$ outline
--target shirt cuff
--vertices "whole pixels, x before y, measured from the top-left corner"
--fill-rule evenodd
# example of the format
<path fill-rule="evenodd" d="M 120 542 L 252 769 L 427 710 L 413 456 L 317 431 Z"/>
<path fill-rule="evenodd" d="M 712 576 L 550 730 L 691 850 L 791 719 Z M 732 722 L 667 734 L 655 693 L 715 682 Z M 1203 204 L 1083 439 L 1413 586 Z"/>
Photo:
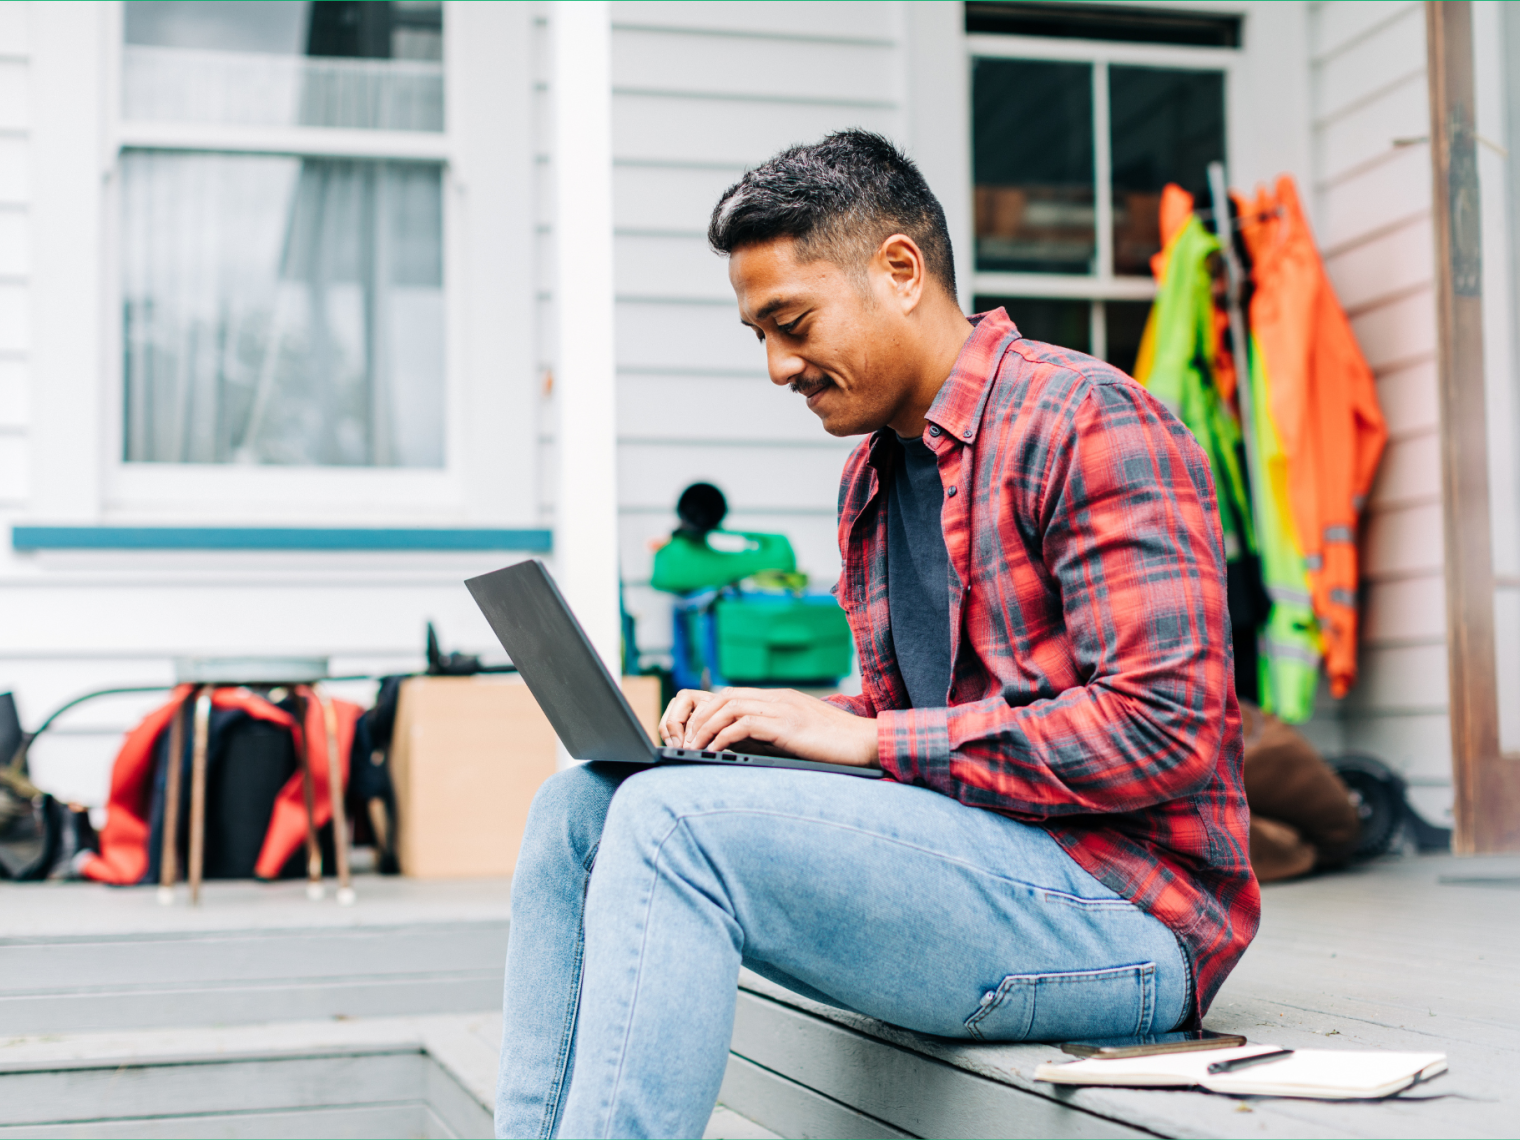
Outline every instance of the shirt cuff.
<path fill-rule="evenodd" d="M 948 711 L 945 707 L 886 711 L 877 714 L 878 736 L 878 759 L 881 767 L 898 781 L 936 787 L 943 786 L 949 775 L 950 753 L 948 726 Z"/>

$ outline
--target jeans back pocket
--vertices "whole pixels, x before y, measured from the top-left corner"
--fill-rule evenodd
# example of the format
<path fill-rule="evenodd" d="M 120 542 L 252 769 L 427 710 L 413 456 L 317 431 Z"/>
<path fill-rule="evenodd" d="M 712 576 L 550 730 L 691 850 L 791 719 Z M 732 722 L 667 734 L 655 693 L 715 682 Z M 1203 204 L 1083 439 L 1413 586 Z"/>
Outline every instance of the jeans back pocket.
<path fill-rule="evenodd" d="M 964 1023 L 973 1038 L 992 1041 L 1059 1041 L 1143 1035 L 1152 1029 L 1156 996 L 1154 962 L 1145 962 L 1099 970 L 1018 974 L 1006 976 L 996 989 L 985 993 L 978 1008 Z"/>

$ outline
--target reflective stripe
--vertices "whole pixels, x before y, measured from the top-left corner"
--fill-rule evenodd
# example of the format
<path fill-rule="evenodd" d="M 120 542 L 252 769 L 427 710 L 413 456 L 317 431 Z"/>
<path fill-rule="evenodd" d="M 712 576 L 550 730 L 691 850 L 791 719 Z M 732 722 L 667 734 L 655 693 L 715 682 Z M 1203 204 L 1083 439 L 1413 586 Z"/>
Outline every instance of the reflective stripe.
<path fill-rule="evenodd" d="M 1272 658 L 1284 658 L 1317 667 L 1321 655 L 1311 647 L 1286 642 L 1269 635 L 1263 638 L 1269 654 Z"/>
<path fill-rule="evenodd" d="M 1324 542 L 1329 543 L 1354 544 L 1355 540 L 1354 534 L 1350 526 L 1340 525 L 1334 525 L 1325 528 L 1323 534 Z"/>
<path fill-rule="evenodd" d="M 1304 555 L 1304 566 L 1307 571 L 1317 572 L 1323 569 L 1323 558 L 1317 553 L 1309 553 Z"/>
<path fill-rule="evenodd" d="M 1312 605 L 1311 595 L 1307 592 L 1269 584 L 1266 588 L 1269 597 L 1274 603 L 1307 607 Z"/>
<path fill-rule="evenodd" d="M 1347 589 L 1331 589 L 1330 594 L 1330 599 L 1332 603 L 1352 608 L 1357 606 L 1357 599 L 1355 592 Z"/>

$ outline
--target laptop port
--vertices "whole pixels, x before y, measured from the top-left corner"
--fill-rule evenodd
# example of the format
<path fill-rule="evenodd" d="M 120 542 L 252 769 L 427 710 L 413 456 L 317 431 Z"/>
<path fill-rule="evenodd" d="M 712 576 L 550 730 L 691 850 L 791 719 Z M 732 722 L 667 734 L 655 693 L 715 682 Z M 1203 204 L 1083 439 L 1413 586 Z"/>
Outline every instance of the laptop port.
<path fill-rule="evenodd" d="M 717 759 L 718 757 L 717 753 L 708 751 L 704 751 L 700 754 L 703 759 Z"/>

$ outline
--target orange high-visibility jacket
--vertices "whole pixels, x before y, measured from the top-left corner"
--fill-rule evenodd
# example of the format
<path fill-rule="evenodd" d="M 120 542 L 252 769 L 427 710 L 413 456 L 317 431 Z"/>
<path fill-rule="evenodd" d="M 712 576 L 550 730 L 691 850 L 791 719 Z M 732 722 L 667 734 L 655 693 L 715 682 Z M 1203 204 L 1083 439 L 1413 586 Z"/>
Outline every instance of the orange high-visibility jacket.
<path fill-rule="evenodd" d="M 82 865 L 83 876 L 98 882 L 122 885 L 140 883 L 148 870 L 156 742 L 193 692 L 190 685 L 180 685 L 174 691 L 169 702 L 152 712 L 127 736 L 114 764 L 106 824 L 101 832 L 100 855 Z M 328 738 L 321 703 L 310 689 L 302 685 L 296 690 L 307 699 L 305 725 L 300 727 L 293 716 L 245 688 L 215 688 L 210 695 L 213 708 L 241 710 L 253 718 L 277 724 L 293 733 L 308 750 L 314 795 L 313 822 L 319 829 L 331 819 L 332 806 L 329 794 Z M 301 771 L 296 771 L 278 793 L 255 870 L 257 878 L 274 879 L 306 838 L 306 811 Z M 332 700 L 336 723 L 336 741 L 342 779 L 348 780 L 348 760 L 357 721 L 363 710 L 348 701 Z"/>
<path fill-rule="evenodd" d="M 1287 458 L 1288 496 L 1294 526 L 1305 561 L 1314 612 L 1322 628 L 1326 670 L 1334 696 L 1344 696 L 1356 678 L 1358 555 L 1358 517 L 1372 484 L 1386 440 L 1386 426 L 1379 407 L 1373 377 L 1323 267 L 1291 177 L 1281 177 L 1273 193 L 1260 188 L 1254 203 L 1239 201 L 1244 239 L 1253 260 L 1254 291 L 1249 319 L 1265 365 L 1272 414 Z"/>

